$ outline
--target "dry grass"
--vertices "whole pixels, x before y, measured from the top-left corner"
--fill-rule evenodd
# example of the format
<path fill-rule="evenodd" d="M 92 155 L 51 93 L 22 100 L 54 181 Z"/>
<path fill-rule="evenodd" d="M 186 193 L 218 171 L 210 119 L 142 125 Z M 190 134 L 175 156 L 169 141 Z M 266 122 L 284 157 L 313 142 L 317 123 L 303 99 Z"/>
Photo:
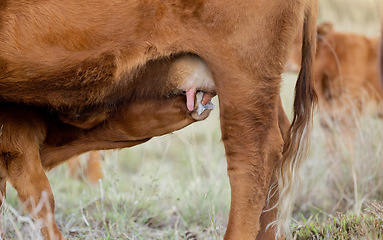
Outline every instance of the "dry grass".
<path fill-rule="evenodd" d="M 223 147 L 220 138 L 218 108 L 209 119 L 171 135 L 155 139 L 138 147 L 108 154 L 103 164 L 105 178 L 98 186 L 91 186 L 84 182 L 69 178 L 65 166 L 53 170 L 49 175 L 56 201 L 56 219 L 62 231 L 69 239 L 222 239 L 226 227 L 230 201 L 230 192 Z M 302 169 L 303 181 L 300 194 L 297 199 L 294 215 L 296 220 L 293 228 L 296 239 L 358 239 L 362 238 L 373 239 L 381 234 L 382 206 L 372 200 L 383 201 L 383 165 L 382 161 L 383 141 L 383 122 L 379 119 L 363 116 L 358 122 L 351 148 L 335 126 L 333 130 L 337 150 L 330 154 L 326 150 L 326 135 L 316 122 L 312 138 L 312 149 L 306 164 Z M 379 34 L 380 24 L 381 0 L 320 0 L 320 21 L 333 21 L 340 30 L 361 32 L 372 35 Z M 8 204 L 3 213 L 3 227 L 6 233 L 6 239 L 40 239 L 38 224 L 31 221 L 28 215 L 22 214 L 22 208 L 17 200 L 15 191 L 9 186 L 7 200 Z M 282 96 L 287 113 L 291 112 L 292 96 L 295 76 L 287 73 L 284 77 Z M 377 221 L 379 225 L 374 232 L 367 232 Z"/>

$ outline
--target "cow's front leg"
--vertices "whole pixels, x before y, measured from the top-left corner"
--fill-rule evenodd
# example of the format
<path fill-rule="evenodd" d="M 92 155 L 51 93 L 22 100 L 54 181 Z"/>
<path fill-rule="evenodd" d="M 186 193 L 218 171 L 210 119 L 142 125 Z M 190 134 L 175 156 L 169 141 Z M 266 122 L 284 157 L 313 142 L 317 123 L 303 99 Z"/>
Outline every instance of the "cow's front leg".
<path fill-rule="evenodd" d="M 217 91 L 220 102 L 220 111 L 222 138 L 226 153 L 231 190 L 231 203 L 228 227 L 226 232 L 225 239 L 236 240 L 255 240 L 260 229 L 260 218 L 264 208 L 276 162 L 281 159 L 283 147 L 282 135 L 278 125 L 278 109 L 280 76 L 272 77 L 251 76 L 245 74 L 241 75 L 231 75 L 230 79 L 224 79 L 223 74 L 217 87 Z M 225 74 L 227 78 L 231 74 Z"/>

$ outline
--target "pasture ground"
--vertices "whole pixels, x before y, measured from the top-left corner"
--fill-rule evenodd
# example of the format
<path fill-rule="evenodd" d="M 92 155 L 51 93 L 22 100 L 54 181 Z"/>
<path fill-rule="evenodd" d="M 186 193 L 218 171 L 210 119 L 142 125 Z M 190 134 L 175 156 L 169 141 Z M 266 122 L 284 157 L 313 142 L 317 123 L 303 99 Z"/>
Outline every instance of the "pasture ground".
<path fill-rule="evenodd" d="M 107 152 L 103 165 L 105 177 L 98 185 L 92 186 L 85 182 L 70 178 L 65 165 L 55 169 L 48 174 L 56 200 L 56 219 L 62 231 L 68 239 L 161 239 L 222 239 L 226 227 L 230 201 L 230 192 L 223 146 L 220 140 L 218 109 L 215 109 L 209 119 L 167 136 L 157 138 L 137 147 L 120 151 Z M 337 150 L 330 154 L 326 149 L 326 136 L 316 120 L 312 138 L 312 146 L 308 160 L 302 169 L 302 185 L 296 204 L 292 226 L 292 239 L 373 239 L 382 238 L 383 200 L 383 123 L 379 118 L 363 117 L 357 120 L 358 129 L 353 129 L 356 137 L 351 142 L 334 127 L 333 131 L 336 141 Z M 360 32 L 370 35 L 377 35 L 380 30 L 381 1 L 377 0 L 320 0 L 320 22 L 329 20 L 335 22 L 337 30 Z M 7 206 L 2 210 L 2 223 L 6 239 L 41 239 L 38 229 L 39 223 L 33 222 L 28 215 L 23 214 L 21 206 L 12 187 L 8 186 Z M 282 96 L 286 111 L 290 113 L 296 75 L 284 74 Z"/>

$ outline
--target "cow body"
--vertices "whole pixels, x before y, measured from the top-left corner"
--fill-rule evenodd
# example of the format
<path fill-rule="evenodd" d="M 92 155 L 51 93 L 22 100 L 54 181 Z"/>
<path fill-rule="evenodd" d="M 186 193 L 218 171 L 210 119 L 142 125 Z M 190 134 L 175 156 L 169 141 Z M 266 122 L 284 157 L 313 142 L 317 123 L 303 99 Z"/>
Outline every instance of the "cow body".
<path fill-rule="evenodd" d="M 277 217 L 276 209 L 263 212 L 278 201 L 278 194 L 272 194 L 272 199 L 267 199 L 270 185 L 275 183 L 280 169 L 285 172 L 280 186 L 282 195 L 290 192 L 291 169 L 300 163 L 306 149 L 298 146 L 306 140 L 311 118 L 311 110 L 315 97 L 311 79 L 311 62 L 315 47 L 316 0 L 259 1 L 183 0 L 146 1 L 92 0 L 84 2 L 72 0 L 30 1 L 6 0 L 0 7 L 0 100 L 51 109 L 60 113 L 70 112 L 70 116 L 77 115 L 93 116 L 116 105 L 129 106 L 128 108 L 121 107 L 123 120 L 107 117 L 108 127 L 99 128 L 93 126 L 88 130 L 72 126 L 75 137 L 65 136 L 69 132 L 60 130 L 60 118 L 52 124 L 61 143 L 51 139 L 47 133 L 40 152 L 35 143 L 32 155 L 36 158 L 35 164 L 42 163 L 47 169 L 60 163 L 57 154 L 61 148 L 69 155 L 90 150 L 127 147 L 143 142 L 150 138 L 187 125 L 191 121 L 183 111 L 179 118 L 179 123 L 171 127 L 152 125 L 159 130 L 146 133 L 143 128 L 127 141 L 119 141 L 116 126 L 126 128 L 125 133 L 138 128 L 122 126 L 121 122 L 139 124 L 140 114 L 123 114 L 132 111 L 136 103 L 144 102 L 142 108 L 146 108 L 145 101 L 154 99 L 158 102 L 161 96 L 168 96 L 177 88 L 166 81 L 166 60 L 184 54 L 195 54 L 204 60 L 211 71 L 219 99 L 222 136 L 226 152 L 232 194 L 230 215 L 225 239 L 275 239 L 274 228 L 265 229 Z M 294 119 L 291 128 L 281 105 L 279 91 L 282 73 L 297 26 L 305 14 L 302 72 L 298 80 Z M 63 238 L 55 226 L 53 233 L 50 228 L 44 229 L 46 238 Z M 90 141 L 106 134 L 117 138 L 103 142 Z M 48 182 L 36 192 L 44 190 L 51 194 Z M 44 173 L 34 170 L 34 174 L 45 177 Z M 46 212 L 35 217 L 45 219 Z M 32 128 L 25 131 L 29 137 Z M 36 193 L 29 194 L 39 199 Z M 156 71 L 145 71 L 148 67 Z"/>

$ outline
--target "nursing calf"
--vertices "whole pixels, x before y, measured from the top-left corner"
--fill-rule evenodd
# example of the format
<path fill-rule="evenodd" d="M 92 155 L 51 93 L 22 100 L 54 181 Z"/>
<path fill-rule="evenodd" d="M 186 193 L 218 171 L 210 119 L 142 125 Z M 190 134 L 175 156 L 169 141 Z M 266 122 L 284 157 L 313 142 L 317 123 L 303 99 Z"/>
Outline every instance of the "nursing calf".
<path fill-rule="evenodd" d="M 41 220 L 45 223 L 42 229 L 43 236 L 48 239 L 63 238 L 57 227 L 54 218 L 54 200 L 50 186 L 44 171 L 49 170 L 74 156 L 93 150 L 102 150 L 129 147 L 148 141 L 151 137 L 158 136 L 180 129 L 198 120 L 204 120 L 212 109 L 207 109 L 201 113 L 197 113 L 195 109 L 201 101 L 208 101 L 212 97 L 201 97 L 190 105 L 188 101 L 189 96 L 179 95 L 137 100 L 133 102 L 121 103 L 113 106 L 113 110 L 108 110 L 108 115 L 103 115 L 103 121 L 90 128 L 82 128 L 62 122 L 60 113 L 46 107 L 37 107 L 29 106 L 18 103 L 0 103 L 1 144 L 0 149 L 1 154 L 0 169 L 0 196 L 6 197 L 6 182 L 8 181 L 17 189 L 20 200 L 24 202 L 26 210 L 32 213 L 32 218 Z M 178 66 L 177 70 L 166 76 L 173 83 L 188 84 L 198 90 L 207 90 L 207 84 L 213 84 L 208 72 L 203 72 L 198 68 L 205 64 L 195 56 L 184 56 L 173 62 L 166 61 L 167 65 Z M 202 86 L 197 82 L 204 78 L 206 83 Z M 39 204 L 43 206 L 40 210 L 35 210 Z M 153 71 L 149 65 L 147 71 Z M 177 77 L 178 81 L 174 81 L 173 77 Z M 196 80 L 194 74 L 199 74 Z M 198 96 L 203 93 L 193 93 Z M 195 64 L 190 66 L 183 63 Z M 100 115 L 97 111 L 93 115 Z M 46 195 L 42 195 L 44 191 Z"/>
<path fill-rule="evenodd" d="M 21 151 L 10 138 L 24 140 L 19 142 L 28 154 L 8 154 L 8 150 L 2 148 L 2 160 L 5 170 L 11 166 L 14 171 L 6 175 L 17 189 L 23 181 L 29 183 L 26 191 L 19 191 L 21 199 L 32 195 L 37 203 L 42 190 L 48 192 L 49 208 L 36 214 L 36 218 L 49 218 L 53 212 L 53 198 L 43 170 L 51 168 L 73 155 L 90 150 L 127 147 L 141 143 L 152 137 L 181 128 L 200 118 L 193 110 L 196 87 L 187 85 L 179 86 L 169 79 L 169 64 L 167 60 L 171 61 L 184 54 L 192 54 L 201 57 L 211 71 L 215 86 L 214 93 L 202 86 L 201 90 L 207 92 L 201 102 L 206 103 L 216 91 L 219 98 L 222 139 L 225 146 L 231 189 L 231 207 L 225 239 L 275 239 L 275 229 L 266 227 L 277 218 L 277 208 L 271 208 L 279 201 L 284 206 L 289 206 L 291 202 L 288 195 L 293 193 L 293 172 L 302 162 L 306 152 L 312 117 L 312 108 L 316 100 L 312 80 L 312 62 L 315 52 L 317 0 L 269 0 L 249 1 L 237 0 L 225 1 L 207 0 L 189 1 L 183 0 L 139 1 L 101 0 L 79 1 L 75 0 L 29 1 L 7 0 L 0 5 L 0 101 L 22 106 L 28 105 L 25 110 L 33 121 L 25 122 L 5 104 L 1 112 L 12 113 L 3 120 L 3 140 L 7 140 L 14 152 Z M 302 68 L 297 82 L 293 121 L 290 127 L 282 107 L 279 92 L 282 72 L 299 23 L 304 15 L 305 22 L 303 27 Z M 46 220 L 48 226 L 42 230 L 47 238 L 62 238 L 54 222 Z M 288 216 L 289 211 L 280 211 L 279 216 L 282 220 Z M 279 194 L 271 191 L 279 181 Z M 164 98 L 178 95 L 186 91 L 186 97 Z M 37 177 L 46 179 L 40 184 L 34 184 Z M 18 177 L 21 168 L 26 174 Z M 29 163 L 20 168 L 22 161 Z M 146 119 L 152 119 L 149 123 L 145 124 Z M 20 130 L 13 131 L 17 126 Z"/>

